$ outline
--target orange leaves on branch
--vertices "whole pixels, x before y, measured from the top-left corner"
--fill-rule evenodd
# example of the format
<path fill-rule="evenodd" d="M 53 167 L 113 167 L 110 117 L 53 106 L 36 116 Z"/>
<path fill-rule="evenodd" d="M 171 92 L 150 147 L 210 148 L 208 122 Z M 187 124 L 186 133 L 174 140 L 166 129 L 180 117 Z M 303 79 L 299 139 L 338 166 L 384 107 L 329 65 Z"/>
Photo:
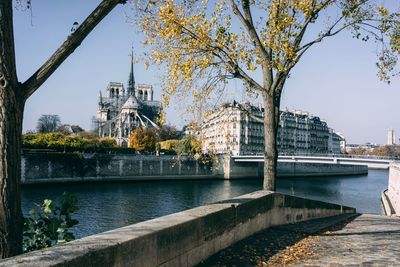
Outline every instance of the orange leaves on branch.
<path fill-rule="evenodd" d="M 137 127 L 131 135 L 129 143 L 129 147 L 134 149 L 140 152 L 151 152 L 155 151 L 156 145 L 157 141 L 158 143 L 158 138 L 156 132 L 154 128 L 144 128 Z"/>

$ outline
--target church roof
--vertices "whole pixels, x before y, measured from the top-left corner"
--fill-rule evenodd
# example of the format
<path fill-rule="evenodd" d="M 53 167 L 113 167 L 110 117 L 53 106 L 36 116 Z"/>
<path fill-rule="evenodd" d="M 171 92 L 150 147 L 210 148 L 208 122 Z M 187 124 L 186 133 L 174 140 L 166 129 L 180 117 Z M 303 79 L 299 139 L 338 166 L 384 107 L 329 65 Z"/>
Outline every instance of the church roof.
<path fill-rule="evenodd" d="M 126 101 L 122 107 L 122 109 L 136 109 L 140 107 L 140 103 L 137 98 L 133 95 L 131 95 Z"/>

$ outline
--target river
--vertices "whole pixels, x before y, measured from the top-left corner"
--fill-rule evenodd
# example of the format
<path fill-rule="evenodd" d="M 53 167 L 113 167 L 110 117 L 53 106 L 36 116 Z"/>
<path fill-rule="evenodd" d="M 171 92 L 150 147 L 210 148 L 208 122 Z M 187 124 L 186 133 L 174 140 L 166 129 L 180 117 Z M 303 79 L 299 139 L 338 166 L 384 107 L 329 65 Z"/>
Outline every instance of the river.
<path fill-rule="evenodd" d="M 262 188 L 262 180 L 190 180 L 188 181 L 168 181 L 101 183 L 68 184 L 30 185 L 22 187 L 22 203 L 24 215 L 33 207 L 35 203 L 40 203 L 46 198 L 57 200 L 64 191 L 77 193 L 79 210 L 72 216 L 79 220 L 79 224 L 72 229 L 77 238 L 90 235 L 180 211 L 202 205 L 252 192 Z M 355 207 L 360 213 L 382 213 L 380 198 L 381 192 L 387 188 L 388 170 L 369 170 L 369 175 L 298 178 L 277 178 L 277 191 L 292 195 Z"/>

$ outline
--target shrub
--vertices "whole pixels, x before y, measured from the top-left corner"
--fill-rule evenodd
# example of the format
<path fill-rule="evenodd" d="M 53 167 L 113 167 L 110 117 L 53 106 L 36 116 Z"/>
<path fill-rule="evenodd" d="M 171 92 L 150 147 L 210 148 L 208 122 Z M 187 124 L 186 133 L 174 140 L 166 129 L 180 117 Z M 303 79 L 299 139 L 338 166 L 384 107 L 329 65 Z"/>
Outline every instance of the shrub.
<path fill-rule="evenodd" d="M 60 206 L 55 206 L 53 200 L 45 199 L 41 205 L 36 204 L 36 209 L 31 209 L 28 216 L 24 218 L 23 241 L 23 248 L 24 252 L 27 252 L 44 248 L 49 247 L 55 244 L 60 244 L 71 241 L 75 239 L 74 235 L 68 230 L 79 222 L 76 220 L 71 218 L 71 214 L 78 210 L 77 203 L 77 197 L 73 194 L 68 194 L 64 192 L 60 200 Z"/>

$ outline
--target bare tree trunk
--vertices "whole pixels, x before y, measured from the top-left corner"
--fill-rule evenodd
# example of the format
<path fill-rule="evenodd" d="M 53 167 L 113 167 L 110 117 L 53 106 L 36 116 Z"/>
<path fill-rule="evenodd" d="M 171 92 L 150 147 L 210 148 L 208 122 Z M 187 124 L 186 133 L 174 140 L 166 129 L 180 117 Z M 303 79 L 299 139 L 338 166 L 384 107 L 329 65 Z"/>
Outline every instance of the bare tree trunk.
<path fill-rule="evenodd" d="M 272 96 L 267 93 L 263 94 L 263 101 L 265 110 L 264 113 L 264 145 L 265 143 L 264 152 L 264 176 L 263 189 L 268 190 L 275 191 L 276 189 L 275 179 L 276 179 L 277 164 L 277 160 L 278 156 L 276 144 L 279 119 L 279 107 L 280 97 L 276 98 L 273 94 Z"/>
<path fill-rule="evenodd" d="M 22 94 L 17 80 L 15 60 L 12 12 L 12 0 L 2 0 L 0 3 L 0 254 L 2 258 L 19 254 L 22 250 L 22 227 L 23 221 L 21 209 L 20 181 L 21 169 L 21 154 L 20 150 L 21 146 L 22 120 L 25 98 Z"/>
<path fill-rule="evenodd" d="M 96 8 L 82 23 L 75 32 L 70 34 L 67 39 L 60 47 L 26 82 L 22 84 L 18 82 L 16 71 L 13 28 L 13 19 L 12 0 L 0 0 L 0 201 L 0 257 L 4 258 L 22 253 L 22 235 L 23 219 L 21 209 L 21 196 L 20 187 L 21 165 L 21 148 L 23 112 L 26 99 L 42 85 L 47 79 L 81 43 L 100 21 L 117 5 L 121 3 L 126 3 L 126 0 L 103 0 Z"/>
<path fill-rule="evenodd" d="M 23 108 L 24 104 L 18 103 L 13 90 L 9 87 L 4 88 L 0 87 L 0 173 L 1 177 L 0 182 L 0 196 L 1 200 L 0 205 L 0 247 L 1 257 L 4 258 L 22 253 L 22 233 L 23 219 L 21 209 L 20 179 L 21 175 L 21 142 L 22 124 Z"/>

